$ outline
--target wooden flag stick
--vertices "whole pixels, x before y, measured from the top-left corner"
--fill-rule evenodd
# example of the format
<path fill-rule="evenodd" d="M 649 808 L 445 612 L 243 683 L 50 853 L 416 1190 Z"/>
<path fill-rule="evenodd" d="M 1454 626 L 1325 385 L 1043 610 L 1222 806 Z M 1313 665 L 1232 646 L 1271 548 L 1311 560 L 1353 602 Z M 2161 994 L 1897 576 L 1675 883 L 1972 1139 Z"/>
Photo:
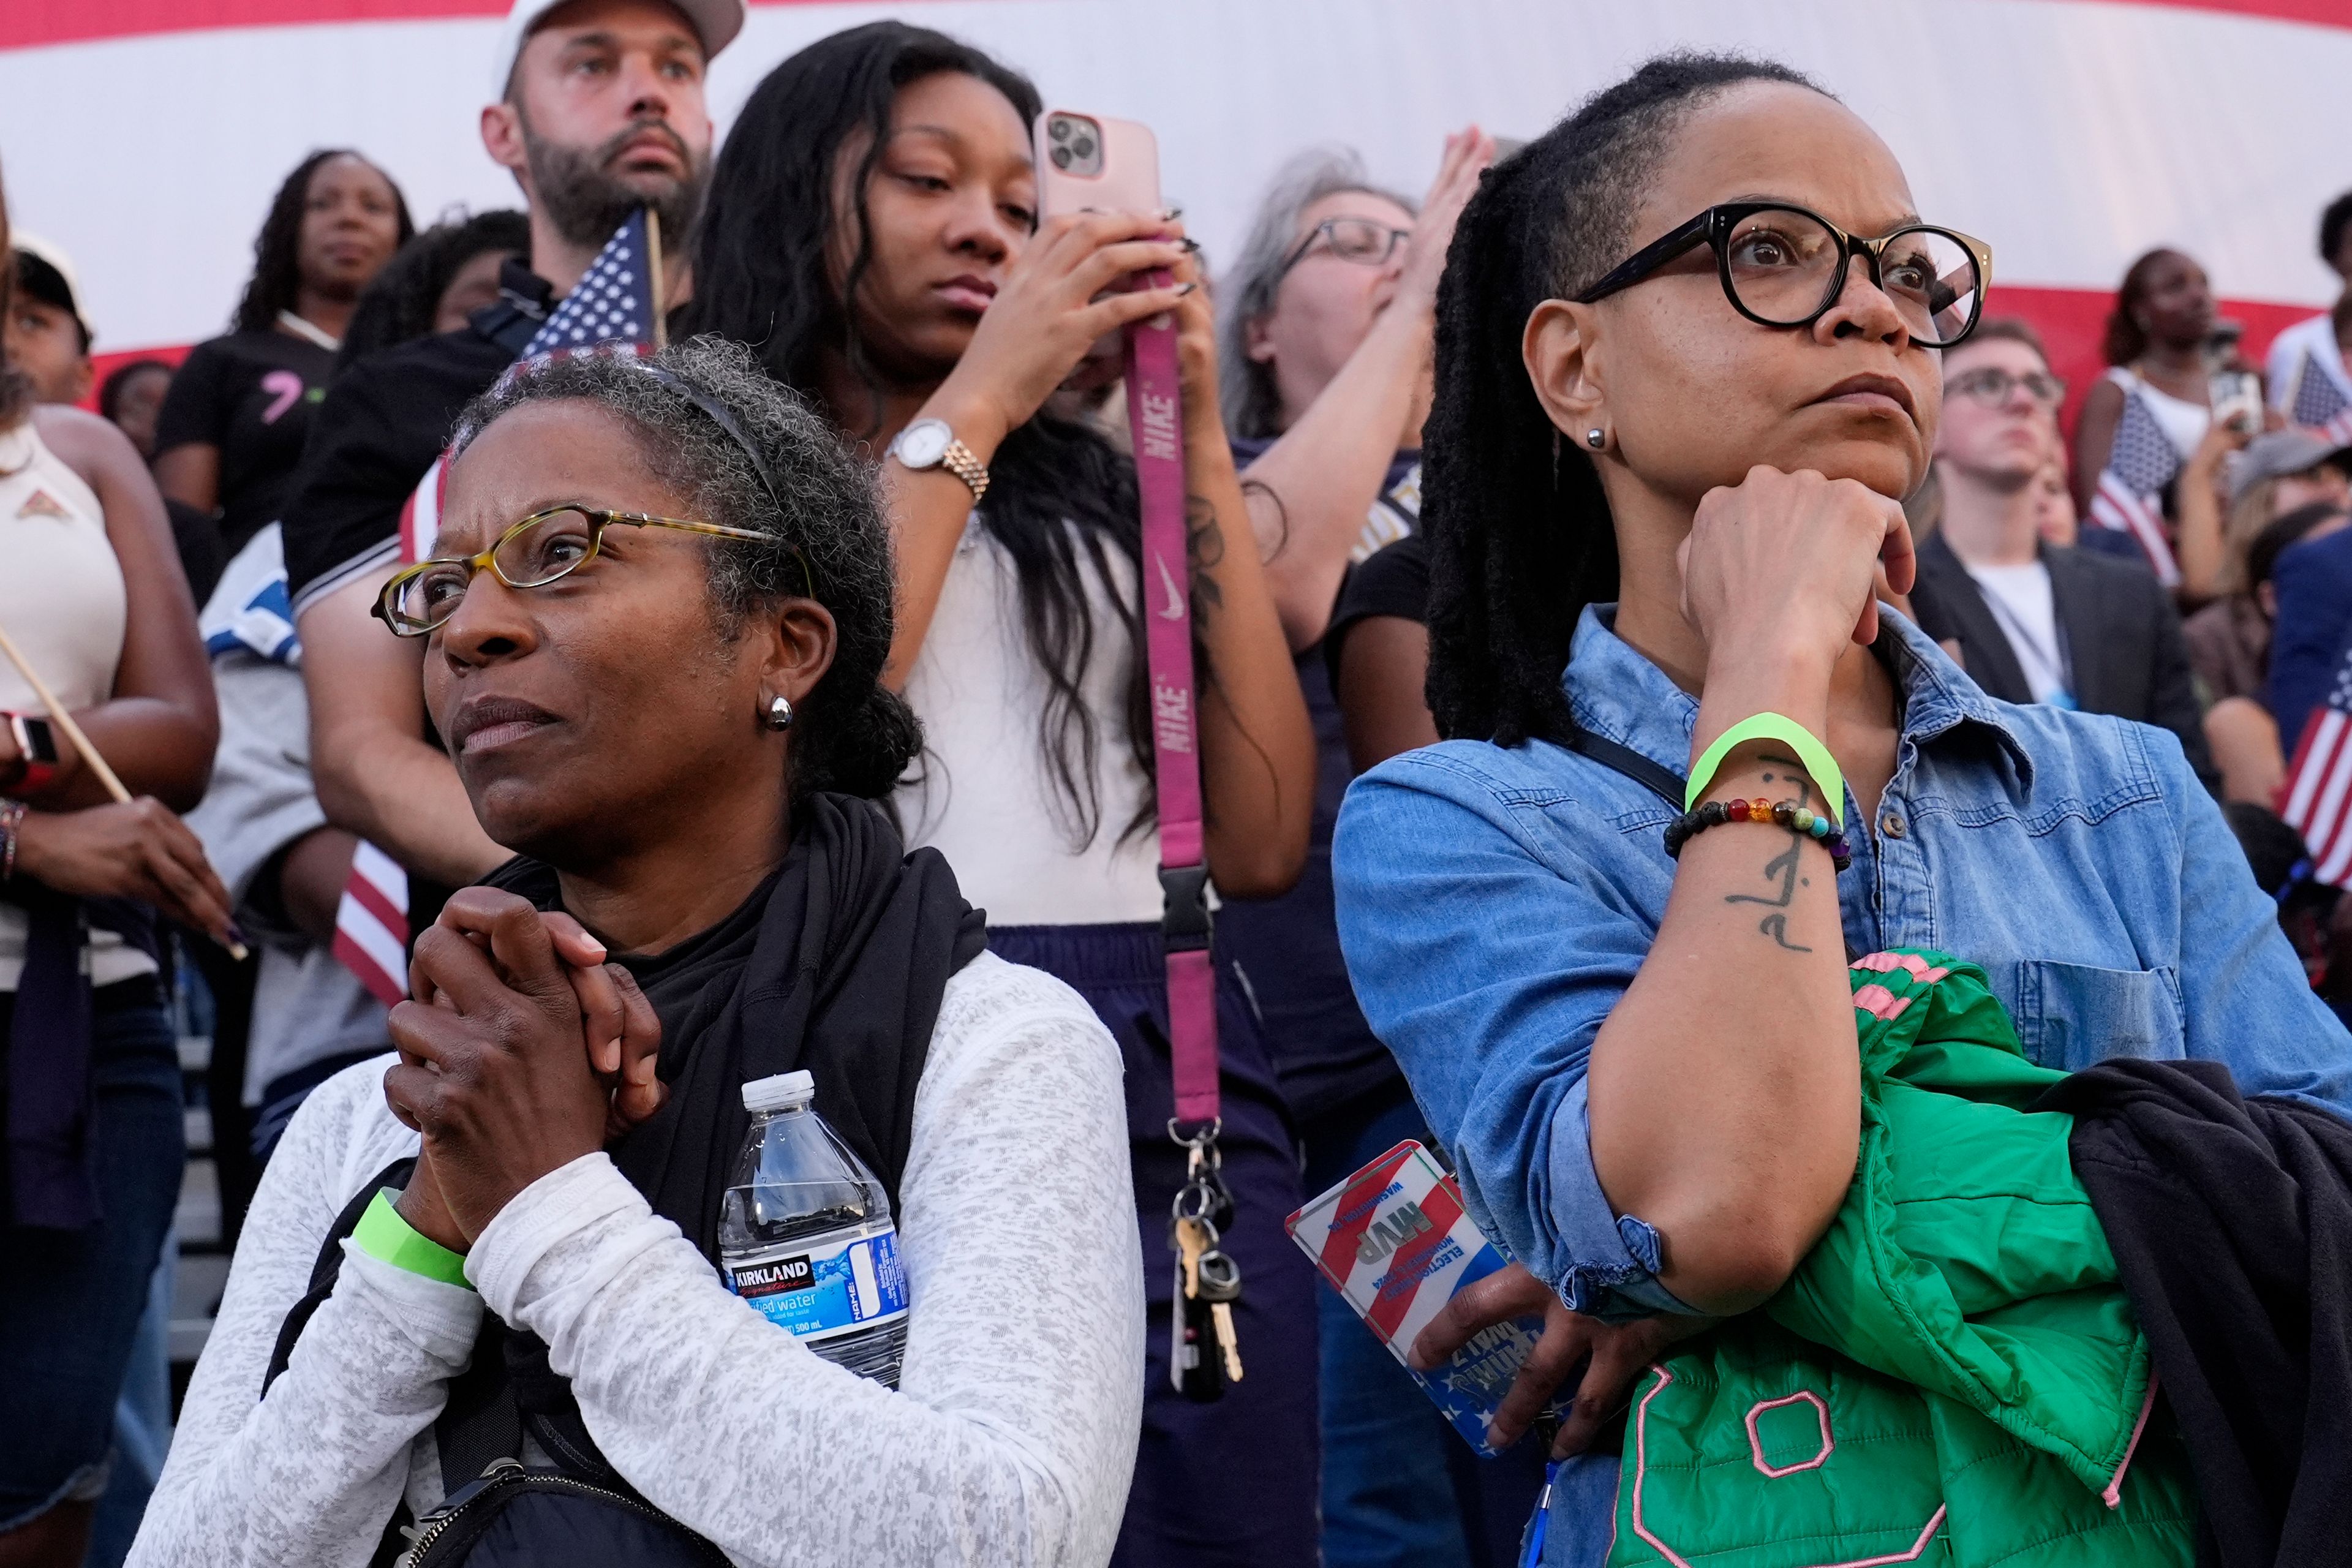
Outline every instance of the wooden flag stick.
<path fill-rule="evenodd" d="M 5 629 L 0 626 L 0 654 L 4 654 L 40 700 L 51 723 L 64 732 L 86 765 L 100 779 L 114 802 L 128 805 L 133 797 L 64 705 L 60 703 Z M 241 962 L 249 955 L 242 943 L 232 940 L 225 944 L 232 958 Z"/>
<path fill-rule="evenodd" d="M 654 347 L 658 350 L 667 346 L 666 313 L 661 234 L 657 209 L 648 205 L 644 211 L 647 247 L 648 292 L 652 306 L 651 331 Z"/>

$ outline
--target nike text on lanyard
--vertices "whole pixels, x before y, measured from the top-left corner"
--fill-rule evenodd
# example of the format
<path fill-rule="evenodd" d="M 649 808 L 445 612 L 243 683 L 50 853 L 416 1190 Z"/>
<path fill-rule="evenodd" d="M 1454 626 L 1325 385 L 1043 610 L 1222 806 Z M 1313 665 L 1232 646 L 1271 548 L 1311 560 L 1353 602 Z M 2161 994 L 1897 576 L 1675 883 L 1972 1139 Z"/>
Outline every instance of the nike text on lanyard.
<path fill-rule="evenodd" d="M 1231 1305 L 1241 1296 L 1240 1270 L 1218 1244 L 1222 1227 L 1230 1226 L 1234 1205 L 1220 1171 L 1218 1051 L 1192 634 L 1181 406 L 1175 320 L 1165 314 L 1126 328 L 1126 386 L 1140 502 L 1146 660 L 1150 689 L 1163 895 L 1162 922 L 1175 1113 L 1169 1134 L 1190 1152 L 1188 1176 L 1171 1205 L 1171 1241 L 1177 1258 L 1170 1345 L 1170 1381 L 1189 1399 L 1213 1402 L 1243 1375 Z M 1136 280 L 1142 287 L 1165 287 L 1168 275 L 1156 272 Z"/>

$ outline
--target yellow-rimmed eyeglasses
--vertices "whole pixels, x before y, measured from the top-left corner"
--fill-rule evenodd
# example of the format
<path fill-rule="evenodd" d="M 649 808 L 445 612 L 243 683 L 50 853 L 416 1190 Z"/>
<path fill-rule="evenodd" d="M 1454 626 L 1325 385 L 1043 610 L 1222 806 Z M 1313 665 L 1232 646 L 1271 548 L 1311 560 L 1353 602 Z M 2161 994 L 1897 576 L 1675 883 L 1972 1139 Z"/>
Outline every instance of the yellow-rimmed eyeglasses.
<path fill-rule="evenodd" d="M 540 511 L 513 523 L 488 550 L 471 557 L 426 560 L 399 573 L 386 583 L 372 613 L 400 637 L 425 636 L 444 624 L 459 606 L 475 574 L 488 567 L 509 589 L 546 587 L 598 555 L 604 531 L 614 525 L 667 528 L 738 541 L 770 542 L 774 534 L 698 521 L 568 505 Z"/>

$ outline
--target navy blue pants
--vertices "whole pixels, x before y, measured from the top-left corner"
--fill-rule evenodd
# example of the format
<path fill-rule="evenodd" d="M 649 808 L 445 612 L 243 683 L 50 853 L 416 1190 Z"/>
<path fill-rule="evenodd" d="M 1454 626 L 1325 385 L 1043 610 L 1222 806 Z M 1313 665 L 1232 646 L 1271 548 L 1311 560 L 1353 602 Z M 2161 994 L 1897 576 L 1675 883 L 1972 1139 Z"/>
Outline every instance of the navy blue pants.
<path fill-rule="evenodd" d="M 1313 1268 L 1282 1227 L 1301 1201 L 1297 1147 L 1246 988 L 1228 963 L 1218 963 L 1223 1169 L 1236 1214 L 1221 1244 L 1242 1268 L 1244 1294 L 1234 1311 L 1245 1376 L 1212 1405 L 1189 1402 L 1169 1384 L 1169 1319 L 1176 1267 L 1169 1236 L 1170 1207 L 1186 1175 L 1186 1154 L 1167 1134 L 1173 1106 L 1162 950 L 1156 924 L 993 928 L 989 945 L 1000 957 L 1051 973 L 1080 992 L 1111 1031 L 1122 1052 L 1147 1319 L 1146 1399 L 1137 1467 L 1113 1565 L 1122 1568 L 1306 1568 L 1318 1561 L 1317 1308 Z"/>
<path fill-rule="evenodd" d="M 0 1532 L 17 1527 L 67 1499 L 96 1500 L 111 1445 L 115 1412 L 152 1275 L 176 1203 L 185 1154 L 176 1041 L 156 982 L 149 977 L 103 988 L 96 995 L 92 1047 L 92 1126 L 102 1218 L 79 1232 L 0 1226 L 6 1265 L 0 1268 Z M 5 1048 L 14 995 L 0 993 L 0 1048 Z M 0 1074 L 0 1116 L 5 1116 L 5 1074 Z"/>

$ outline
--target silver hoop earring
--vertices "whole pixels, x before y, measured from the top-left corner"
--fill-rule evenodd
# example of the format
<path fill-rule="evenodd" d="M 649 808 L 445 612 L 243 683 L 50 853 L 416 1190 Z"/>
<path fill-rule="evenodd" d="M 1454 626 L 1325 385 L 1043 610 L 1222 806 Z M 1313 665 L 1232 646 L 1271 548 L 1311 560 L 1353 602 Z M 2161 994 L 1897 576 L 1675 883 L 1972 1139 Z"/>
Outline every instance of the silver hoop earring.
<path fill-rule="evenodd" d="M 1585 441 L 1588 447 L 1593 450 L 1598 451 L 1605 449 L 1608 442 L 1606 432 L 1602 428 L 1596 427 L 1588 430 L 1585 436 Z"/>
<path fill-rule="evenodd" d="M 780 731 L 790 729 L 793 722 L 794 715 L 792 705 L 786 698 L 780 695 L 773 698 L 769 705 L 765 721 L 770 730 Z"/>

